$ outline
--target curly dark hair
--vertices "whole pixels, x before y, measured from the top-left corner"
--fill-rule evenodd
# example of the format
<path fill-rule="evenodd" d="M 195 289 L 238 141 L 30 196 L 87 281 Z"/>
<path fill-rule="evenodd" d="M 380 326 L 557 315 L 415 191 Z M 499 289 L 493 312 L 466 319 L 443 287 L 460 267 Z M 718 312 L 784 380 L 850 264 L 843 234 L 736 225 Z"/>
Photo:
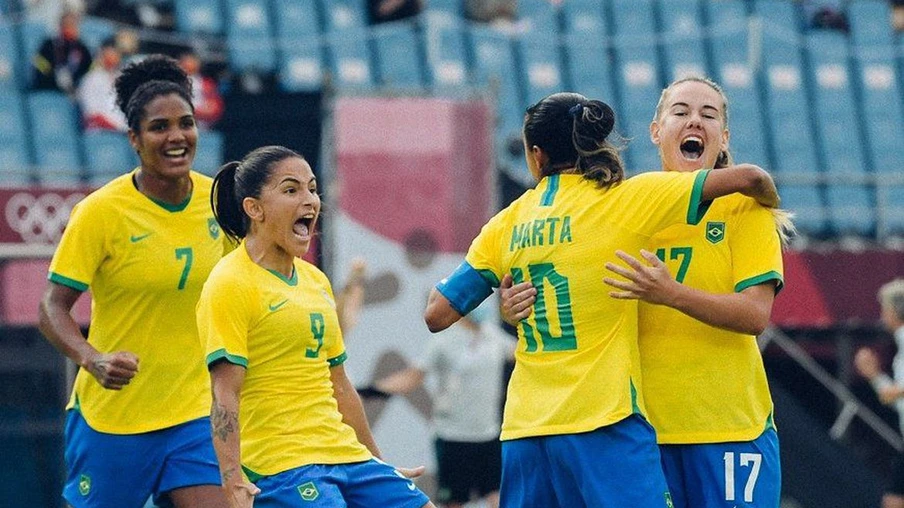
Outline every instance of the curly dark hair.
<path fill-rule="evenodd" d="M 193 110 L 191 81 L 187 74 L 180 68 L 176 59 L 163 55 L 152 55 L 140 61 L 131 64 L 126 67 L 115 81 L 116 101 L 117 105 L 125 115 L 131 129 L 138 131 L 145 113 L 144 108 L 150 101 L 159 96 L 175 93 L 185 100 Z"/>

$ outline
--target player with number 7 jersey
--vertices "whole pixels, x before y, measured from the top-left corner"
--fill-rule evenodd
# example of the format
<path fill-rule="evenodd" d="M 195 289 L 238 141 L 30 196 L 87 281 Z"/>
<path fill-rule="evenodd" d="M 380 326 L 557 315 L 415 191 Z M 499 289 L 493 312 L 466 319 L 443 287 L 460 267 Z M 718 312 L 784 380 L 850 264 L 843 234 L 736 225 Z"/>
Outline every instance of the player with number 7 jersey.
<path fill-rule="evenodd" d="M 646 421 L 637 341 L 637 303 L 612 299 L 603 283 L 605 261 L 615 249 L 640 250 L 654 234 L 674 224 L 698 224 L 713 198 L 740 190 L 773 205 L 777 199 L 771 180 L 761 169 L 750 166 L 727 169 L 736 179 L 703 171 L 691 173 L 647 173 L 626 181 L 617 151 L 606 139 L 614 123 L 614 113 L 606 104 L 576 94 L 562 93 L 550 96 L 528 109 L 523 132 L 528 166 L 539 183 L 490 220 L 471 245 L 464 263 L 432 291 L 425 318 L 432 332 L 441 330 L 472 310 L 510 273 L 515 282 L 530 281 L 537 289 L 532 317 L 521 322 L 515 368 L 509 385 L 501 436 L 503 448 L 502 506 L 666 506 L 670 504 L 652 429 Z"/>

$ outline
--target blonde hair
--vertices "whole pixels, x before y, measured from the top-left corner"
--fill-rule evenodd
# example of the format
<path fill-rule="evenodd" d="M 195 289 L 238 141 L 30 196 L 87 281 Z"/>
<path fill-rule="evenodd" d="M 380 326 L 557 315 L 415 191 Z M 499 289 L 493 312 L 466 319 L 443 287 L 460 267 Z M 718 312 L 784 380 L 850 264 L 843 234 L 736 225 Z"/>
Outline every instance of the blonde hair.
<path fill-rule="evenodd" d="M 883 307 L 892 308 L 896 316 L 899 320 L 904 321 L 904 279 L 900 278 L 896 278 L 880 287 L 878 294 L 878 300 Z"/>

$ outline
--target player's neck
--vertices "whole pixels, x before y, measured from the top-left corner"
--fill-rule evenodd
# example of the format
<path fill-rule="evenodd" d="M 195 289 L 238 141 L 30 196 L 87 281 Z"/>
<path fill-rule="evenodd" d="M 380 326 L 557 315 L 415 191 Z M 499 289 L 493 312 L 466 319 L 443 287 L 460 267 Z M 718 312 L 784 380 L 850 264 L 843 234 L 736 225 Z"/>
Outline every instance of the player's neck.
<path fill-rule="evenodd" d="M 274 243 L 263 240 L 256 235 L 249 235 L 245 240 L 245 247 L 250 259 L 256 264 L 268 270 L 274 271 L 284 275 L 287 279 L 292 277 L 294 270 L 294 256 Z"/>
<path fill-rule="evenodd" d="M 133 179 L 135 185 L 139 192 L 157 201 L 173 205 L 179 205 L 185 202 L 191 194 L 192 190 L 192 182 L 190 176 L 173 180 L 155 177 L 146 172 L 139 170 L 135 175 Z"/>

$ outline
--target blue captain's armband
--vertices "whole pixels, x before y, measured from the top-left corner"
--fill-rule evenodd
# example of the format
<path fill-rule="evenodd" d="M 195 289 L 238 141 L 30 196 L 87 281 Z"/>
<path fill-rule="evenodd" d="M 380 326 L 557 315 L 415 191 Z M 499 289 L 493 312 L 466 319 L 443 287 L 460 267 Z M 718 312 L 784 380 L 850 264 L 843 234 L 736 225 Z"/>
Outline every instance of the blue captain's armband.
<path fill-rule="evenodd" d="M 492 272 L 475 270 L 468 262 L 463 262 L 452 274 L 438 283 L 435 288 L 450 302 L 451 307 L 463 316 L 478 306 L 493 292 L 493 288 L 499 285 L 498 279 Z"/>

